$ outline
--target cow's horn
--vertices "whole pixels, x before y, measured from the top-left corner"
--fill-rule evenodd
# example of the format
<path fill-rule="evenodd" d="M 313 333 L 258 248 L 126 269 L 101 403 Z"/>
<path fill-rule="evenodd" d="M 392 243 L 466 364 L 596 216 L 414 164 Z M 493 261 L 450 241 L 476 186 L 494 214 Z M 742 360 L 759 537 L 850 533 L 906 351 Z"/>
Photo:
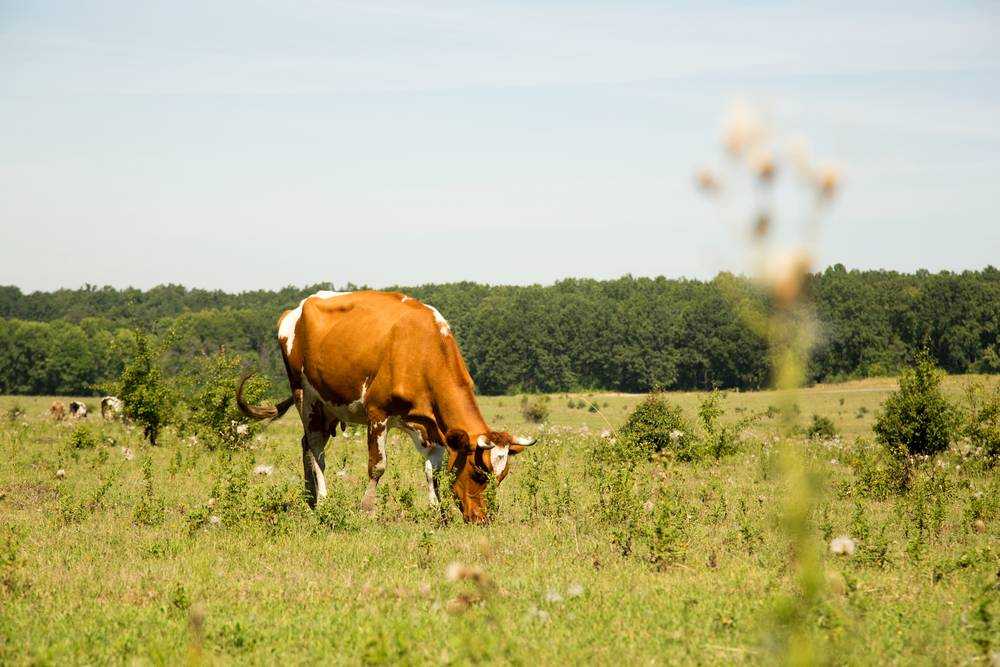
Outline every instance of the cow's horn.
<path fill-rule="evenodd" d="M 536 444 L 536 438 L 520 437 L 515 438 L 515 443 L 523 447 L 527 447 L 532 446 Z"/>
<path fill-rule="evenodd" d="M 492 449 L 494 446 L 494 444 L 488 440 L 488 438 L 484 435 L 479 435 L 477 439 L 477 444 L 478 448 L 483 449 Z"/>

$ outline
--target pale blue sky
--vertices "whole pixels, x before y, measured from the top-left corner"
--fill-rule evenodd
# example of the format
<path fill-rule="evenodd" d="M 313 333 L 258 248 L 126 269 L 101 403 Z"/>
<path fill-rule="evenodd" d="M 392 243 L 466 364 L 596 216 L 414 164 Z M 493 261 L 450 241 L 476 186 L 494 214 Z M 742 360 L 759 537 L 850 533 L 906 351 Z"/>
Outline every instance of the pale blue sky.
<path fill-rule="evenodd" d="M 549 282 L 566 276 L 656 275 L 702 277 L 744 268 L 738 243 L 691 186 L 693 170 L 717 156 L 719 118 L 731 100 L 742 97 L 767 108 L 780 129 L 808 134 L 816 153 L 843 164 L 847 189 L 826 221 L 819 262 L 904 270 L 977 268 L 1000 263 L 1000 4 L 990 3 L 837 4 L 593 2 L 163 2 L 0 2 L 0 283 L 41 290 L 90 283 L 145 287 L 164 282 L 237 290 L 329 281 L 379 285 L 467 279 L 495 283 Z"/>

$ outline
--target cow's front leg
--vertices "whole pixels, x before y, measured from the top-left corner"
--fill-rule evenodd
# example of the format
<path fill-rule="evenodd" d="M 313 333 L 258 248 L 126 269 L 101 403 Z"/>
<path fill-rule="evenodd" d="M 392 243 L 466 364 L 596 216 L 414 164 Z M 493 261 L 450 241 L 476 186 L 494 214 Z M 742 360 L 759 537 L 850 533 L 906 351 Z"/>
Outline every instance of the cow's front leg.
<path fill-rule="evenodd" d="M 442 464 L 444 452 L 443 448 L 427 443 L 422 433 L 414 427 L 406 429 L 416 449 L 424 458 L 424 469 L 425 479 L 428 486 L 428 499 L 431 506 L 436 507 L 440 505 L 437 474 Z"/>
<path fill-rule="evenodd" d="M 368 454 L 368 473 L 370 480 L 369 486 L 364 495 L 362 502 L 362 510 L 370 514 L 374 512 L 376 500 L 377 485 L 386 468 L 387 463 L 386 450 L 388 427 L 388 419 L 375 417 L 375 419 L 369 419 L 367 430 Z"/>
<path fill-rule="evenodd" d="M 425 476 L 428 486 L 428 498 L 431 505 L 435 507 L 440 506 L 440 491 L 438 482 L 439 478 L 437 474 L 441 467 L 444 460 L 444 447 L 434 446 L 429 453 L 424 463 L 424 470 Z"/>

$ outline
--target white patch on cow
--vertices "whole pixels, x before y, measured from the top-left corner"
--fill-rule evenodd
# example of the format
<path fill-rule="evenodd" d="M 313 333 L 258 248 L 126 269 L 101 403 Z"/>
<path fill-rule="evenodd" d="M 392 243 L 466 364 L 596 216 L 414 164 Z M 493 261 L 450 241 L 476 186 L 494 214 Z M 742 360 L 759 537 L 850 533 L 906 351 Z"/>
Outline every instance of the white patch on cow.
<path fill-rule="evenodd" d="M 494 476 L 501 477 L 508 463 L 509 451 L 509 446 L 497 446 L 489 450 Z"/>
<path fill-rule="evenodd" d="M 432 506 L 438 506 L 440 501 L 434 485 L 434 478 L 435 474 L 440 468 L 443 462 L 445 451 L 443 447 L 437 446 L 433 446 L 426 454 L 426 459 L 424 465 L 425 479 L 428 485 L 428 500 Z M 448 489 L 443 492 L 448 493 Z"/>
<path fill-rule="evenodd" d="M 446 336 L 450 335 L 450 327 L 448 323 L 438 310 L 432 306 L 425 304 L 425 305 L 433 314 L 436 323 L 442 336 Z"/>
<path fill-rule="evenodd" d="M 297 307 L 286 314 L 279 323 L 279 329 L 278 334 L 279 342 L 283 345 L 286 355 L 290 355 L 292 350 L 295 334 L 296 325 L 301 316 L 304 303 L 310 298 L 317 297 L 317 298 L 326 299 L 351 294 L 348 292 L 335 292 L 326 290 L 322 290 L 303 299 Z"/>
<path fill-rule="evenodd" d="M 327 494 L 327 488 L 324 474 L 321 468 L 311 443 L 310 444 L 308 454 L 316 481 L 316 491 L 317 499 L 320 500 L 326 498 Z"/>
<path fill-rule="evenodd" d="M 382 428 L 376 439 L 380 462 L 383 468 L 386 460 L 386 444 L 388 436 L 389 426 L 388 419 L 374 424 L 374 428 Z"/>

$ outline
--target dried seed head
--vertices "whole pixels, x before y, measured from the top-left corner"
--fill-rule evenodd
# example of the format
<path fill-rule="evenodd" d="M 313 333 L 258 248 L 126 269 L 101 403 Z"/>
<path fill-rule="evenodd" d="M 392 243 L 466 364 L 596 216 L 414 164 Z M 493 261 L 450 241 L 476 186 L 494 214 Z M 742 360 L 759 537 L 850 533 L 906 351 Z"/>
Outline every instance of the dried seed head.
<path fill-rule="evenodd" d="M 760 240 L 766 237 L 770 231 L 771 219 L 769 215 L 765 212 L 761 212 L 755 219 L 753 224 L 752 235 L 755 240 Z"/>
<path fill-rule="evenodd" d="M 695 182 L 698 189 L 702 192 L 709 196 L 716 195 L 721 188 L 721 183 L 713 172 L 705 167 L 697 171 L 695 175 Z"/>
<path fill-rule="evenodd" d="M 472 601 L 469 597 L 463 594 L 460 594 L 446 603 L 445 608 L 448 614 L 456 615 L 465 612 L 470 606 Z"/>
<path fill-rule="evenodd" d="M 838 167 L 831 165 L 827 165 L 817 170 L 816 177 L 816 186 L 819 197 L 823 200 L 830 200 L 836 195 L 841 182 L 841 172 Z"/>
<path fill-rule="evenodd" d="M 780 307 L 788 307 L 797 300 L 801 292 L 805 277 L 811 269 L 812 259 L 808 252 L 801 248 L 794 248 L 773 257 L 764 267 L 764 280 L 771 289 Z"/>
<path fill-rule="evenodd" d="M 743 102 L 736 102 L 728 113 L 723 126 L 723 145 L 726 151 L 734 157 L 739 157 L 756 144 L 764 136 L 764 128 L 756 111 Z"/>
<path fill-rule="evenodd" d="M 767 185 L 773 181 L 777 168 L 773 152 L 769 148 L 763 147 L 757 147 L 748 154 L 748 163 L 754 174 L 761 183 Z"/>

